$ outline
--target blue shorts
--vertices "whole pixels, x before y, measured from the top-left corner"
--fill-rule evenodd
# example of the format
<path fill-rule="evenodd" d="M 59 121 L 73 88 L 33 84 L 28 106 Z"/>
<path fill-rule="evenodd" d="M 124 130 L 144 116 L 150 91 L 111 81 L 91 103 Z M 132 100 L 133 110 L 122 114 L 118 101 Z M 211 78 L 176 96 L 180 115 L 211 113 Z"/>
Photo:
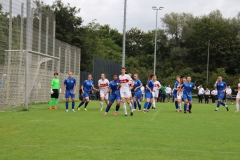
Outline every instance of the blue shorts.
<path fill-rule="evenodd" d="M 139 99 L 140 99 L 142 95 L 142 91 L 140 90 L 139 90 L 135 92 L 134 97 L 134 98 Z"/>
<path fill-rule="evenodd" d="M 218 93 L 218 95 L 217 95 L 219 100 L 223 100 L 225 96 L 225 93 L 224 92 L 220 93 L 222 92 Z"/>
<path fill-rule="evenodd" d="M 71 98 L 75 98 L 74 90 L 66 90 L 65 93 L 65 98 L 69 98 L 71 95 Z"/>
<path fill-rule="evenodd" d="M 148 92 L 147 91 L 145 97 L 149 99 L 152 99 L 153 97 L 152 93 Z"/>
<path fill-rule="evenodd" d="M 173 97 L 176 98 L 177 98 L 177 91 L 176 93 L 174 92 L 173 92 Z"/>
<path fill-rule="evenodd" d="M 84 91 L 83 98 L 86 99 L 84 98 L 89 98 L 89 92 Z"/>
<path fill-rule="evenodd" d="M 190 94 L 185 94 L 184 92 L 183 97 L 184 98 L 182 99 L 187 100 L 190 102 L 192 101 L 192 95 Z"/>
<path fill-rule="evenodd" d="M 121 97 L 120 98 L 120 94 L 118 94 L 112 93 L 110 97 L 109 102 L 112 103 L 116 100 L 116 101 L 120 101 Z"/>

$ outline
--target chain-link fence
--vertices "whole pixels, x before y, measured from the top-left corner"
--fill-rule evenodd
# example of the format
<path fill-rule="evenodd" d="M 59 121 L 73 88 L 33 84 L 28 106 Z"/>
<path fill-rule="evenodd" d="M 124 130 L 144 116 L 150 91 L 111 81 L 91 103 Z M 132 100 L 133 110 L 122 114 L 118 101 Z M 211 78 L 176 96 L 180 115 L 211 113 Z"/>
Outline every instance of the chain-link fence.
<path fill-rule="evenodd" d="M 30 0 L 26 0 L 24 4 L 22 0 L 7 0 L 3 1 L 1 0 L 0 3 L 0 107 L 7 107 L 23 105 L 26 102 L 48 102 L 50 95 L 50 82 L 53 77 L 53 72 L 59 72 L 59 78 L 62 84 L 68 73 L 70 70 L 79 83 L 80 75 L 80 49 L 55 39 L 55 16 L 53 12 L 37 3 Z M 64 95 L 60 95 L 60 100 L 64 100 Z"/>

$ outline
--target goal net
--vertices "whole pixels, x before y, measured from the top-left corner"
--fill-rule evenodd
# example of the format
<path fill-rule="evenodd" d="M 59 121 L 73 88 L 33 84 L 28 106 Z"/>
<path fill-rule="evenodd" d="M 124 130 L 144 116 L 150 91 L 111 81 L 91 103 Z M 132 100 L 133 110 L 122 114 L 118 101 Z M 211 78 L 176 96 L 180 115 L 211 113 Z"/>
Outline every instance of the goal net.
<path fill-rule="evenodd" d="M 22 106 L 25 102 L 25 96 L 27 97 L 28 103 L 45 102 L 49 101 L 50 93 L 50 83 L 53 76 L 54 72 L 59 72 L 59 58 L 32 51 L 29 51 L 28 54 L 29 61 L 28 62 L 28 66 L 26 69 L 26 52 L 24 51 L 14 50 L 16 51 L 6 51 L 4 56 L 5 62 L 4 69 L 3 73 L 8 73 L 4 75 L 4 88 L 1 88 L 1 102 L 0 104 L 8 106 L 8 107 L 13 106 Z M 27 86 L 25 86 L 26 76 L 27 74 Z M 25 88 L 28 90 L 25 92 Z"/>

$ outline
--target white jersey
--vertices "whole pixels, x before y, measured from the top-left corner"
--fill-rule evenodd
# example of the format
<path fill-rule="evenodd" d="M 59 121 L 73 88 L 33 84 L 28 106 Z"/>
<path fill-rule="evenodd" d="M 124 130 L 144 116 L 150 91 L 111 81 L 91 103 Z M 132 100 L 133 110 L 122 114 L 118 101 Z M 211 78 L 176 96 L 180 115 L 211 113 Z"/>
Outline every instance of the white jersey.
<path fill-rule="evenodd" d="M 161 85 L 159 81 L 155 81 L 154 84 L 153 91 L 159 91 L 159 87 L 161 87 Z"/>
<path fill-rule="evenodd" d="M 215 95 L 216 97 L 217 93 L 217 90 L 212 90 L 211 93 L 211 95 Z"/>
<path fill-rule="evenodd" d="M 198 93 L 199 95 L 204 94 L 204 88 L 200 87 L 198 87 Z"/>
<path fill-rule="evenodd" d="M 167 87 L 166 89 L 166 93 L 169 94 L 173 93 L 172 92 L 172 91 L 171 87 Z"/>
<path fill-rule="evenodd" d="M 206 90 L 205 93 L 205 95 L 210 95 L 210 90 Z"/>
<path fill-rule="evenodd" d="M 232 90 L 233 89 L 229 88 L 227 89 L 226 90 L 226 94 L 231 95 L 232 94 Z"/>
<path fill-rule="evenodd" d="M 129 81 L 128 86 L 129 84 L 130 91 L 133 87 L 133 81 Z"/>
<path fill-rule="evenodd" d="M 107 91 L 108 89 L 109 84 L 109 80 L 107 79 L 101 80 L 103 79 L 99 79 L 98 84 L 100 91 Z"/>
<path fill-rule="evenodd" d="M 121 91 L 129 91 L 130 89 L 129 84 L 131 80 L 132 82 L 132 78 L 127 74 L 123 75 L 124 76 L 120 75 L 119 76 L 119 80 L 121 85 L 120 90 Z"/>

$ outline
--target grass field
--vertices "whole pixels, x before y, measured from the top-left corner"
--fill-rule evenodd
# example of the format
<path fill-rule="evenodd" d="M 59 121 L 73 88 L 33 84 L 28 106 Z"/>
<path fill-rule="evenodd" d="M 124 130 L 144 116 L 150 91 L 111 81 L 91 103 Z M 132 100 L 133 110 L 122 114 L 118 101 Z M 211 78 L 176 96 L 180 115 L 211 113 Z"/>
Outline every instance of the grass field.
<path fill-rule="evenodd" d="M 157 103 L 157 110 L 152 110 L 148 113 L 134 112 L 134 116 L 124 116 L 122 107 L 120 108 L 119 115 L 114 118 L 113 114 L 115 107 L 112 107 L 107 117 L 103 116 L 103 112 L 99 112 L 99 102 L 94 101 L 89 104 L 87 112 L 82 110 L 75 113 L 71 112 L 66 113 L 64 103 L 60 103 L 59 110 L 47 110 L 48 104 L 38 104 L 30 105 L 30 111 L 21 111 L 21 108 L 17 108 L 17 111 L 12 111 L 15 109 L 0 110 L 0 160 L 10 159 L 12 160 L 19 159 L 25 160 L 30 159 L 58 159 L 71 160 L 75 159 L 104 160 L 127 159 L 131 160 L 170 159 L 191 159 L 195 160 L 202 159 L 217 159 L 215 160 L 227 159 L 231 160 L 240 159 L 240 129 L 239 125 L 240 114 L 235 114 L 235 105 L 229 105 L 231 111 L 227 112 L 222 106 L 218 112 L 214 111 L 216 105 L 193 104 L 193 114 L 176 113 L 173 103 Z"/>

